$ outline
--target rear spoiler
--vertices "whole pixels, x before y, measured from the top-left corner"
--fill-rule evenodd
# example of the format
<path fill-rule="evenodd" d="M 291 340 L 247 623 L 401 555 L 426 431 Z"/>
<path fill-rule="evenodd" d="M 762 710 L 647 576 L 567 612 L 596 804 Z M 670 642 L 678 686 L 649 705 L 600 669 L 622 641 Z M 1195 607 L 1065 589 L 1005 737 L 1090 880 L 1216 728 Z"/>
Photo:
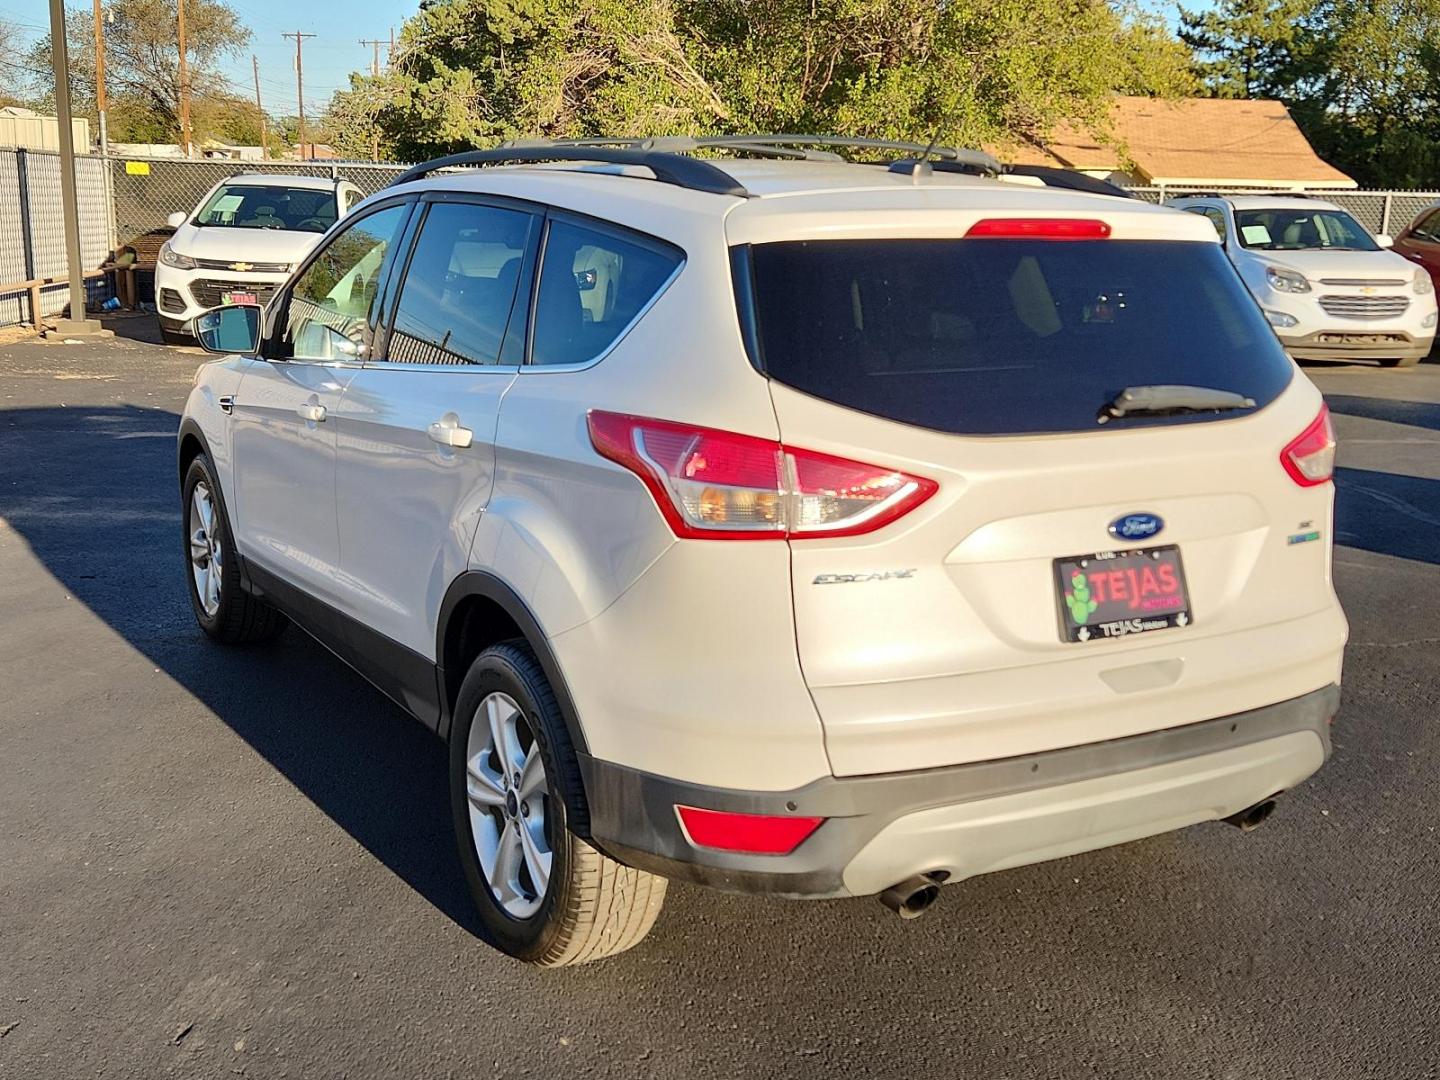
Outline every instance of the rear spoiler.
<path fill-rule="evenodd" d="M 1048 187 L 1062 188 L 1097 194 L 1129 199 L 1136 198 L 1131 192 L 1107 181 L 1076 172 L 1054 167 L 1027 165 L 1011 165 L 1006 167 L 1005 172 L 1010 175 L 1032 177 L 1038 179 Z"/>

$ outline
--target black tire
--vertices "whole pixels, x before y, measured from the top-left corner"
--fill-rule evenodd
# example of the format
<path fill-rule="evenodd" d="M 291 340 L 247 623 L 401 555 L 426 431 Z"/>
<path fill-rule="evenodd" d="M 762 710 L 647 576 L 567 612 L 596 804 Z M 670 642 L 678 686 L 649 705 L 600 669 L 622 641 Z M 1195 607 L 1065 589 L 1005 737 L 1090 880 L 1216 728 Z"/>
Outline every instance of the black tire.
<path fill-rule="evenodd" d="M 214 640 L 228 644 L 236 644 L 271 640 L 280 635 L 288 625 L 288 619 L 279 611 L 248 593 L 241 586 L 239 565 L 234 555 L 233 537 L 220 488 L 207 457 L 202 453 L 193 460 L 187 469 L 182 487 L 182 547 L 185 560 L 187 591 L 196 619 L 203 631 Z M 192 562 L 192 540 L 202 524 L 196 520 L 195 490 L 202 483 L 211 495 L 215 529 L 221 555 L 217 607 L 209 612 L 200 597 Z"/>
<path fill-rule="evenodd" d="M 1420 363 L 1421 357 L 1417 356 L 1410 356 L 1406 357 L 1386 358 L 1379 361 L 1381 366 L 1387 368 L 1411 368 L 1416 366 Z"/>
<path fill-rule="evenodd" d="M 459 692 L 450 739 L 451 803 L 461 865 L 480 917 L 480 936 L 493 947 L 526 963 L 549 967 L 580 964 L 624 952 L 642 940 L 654 924 L 663 904 L 667 880 L 611 860 L 570 831 L 566 796 L 584 798 L 578 764 L 552 690 L 535 655 L 522 639 L 490 646 L 472 663 Z M 504 910 L 483 873 L 470 818 L 471 805 L 467 790 L 467 759 L 471 732 L 484 701 L 499 692 L 514 701 L 544 764 L 546 786 L 544 831 L 552 859 L 547 888 L 532 916 L 518 917 Z"/>
<path fill-rule="evenodd" d="M 163 322 L 159 324 L 159 334 L 162 342 L 167 345 L 174 346 L 195 346 L 197 343 L 194 338 L 186 334 L 168 329 Z"/>

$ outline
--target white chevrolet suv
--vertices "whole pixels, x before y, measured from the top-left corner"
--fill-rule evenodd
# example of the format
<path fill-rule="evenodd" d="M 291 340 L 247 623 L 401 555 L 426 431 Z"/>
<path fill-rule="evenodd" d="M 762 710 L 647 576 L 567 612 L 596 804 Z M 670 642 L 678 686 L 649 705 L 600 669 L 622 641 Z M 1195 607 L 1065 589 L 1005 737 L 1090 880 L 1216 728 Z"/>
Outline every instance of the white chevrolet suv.
<path fill-rule="evenodd" d="M 1436 333 L 1437 306 L 1430 274 L 1390 250 L 1390 237 L 1373 238 L 1348 212 L 1335 205 L 1305 197 L 1256 195 L 1248 196 L 1191 196 L 1171 200 L 1170 205 L 1210 219 L 1225 249 L 1287 351 L 1298 360 L 1375 360 L 1385 367 L 1412 367 L 1429 353 Z"/>
<path fill-rule="evenodd" d="M 187 331 L 188 321 L 201 312 L 226 304 L 265 304 L 298 264 L 316 245 L 323 234 L 364 196 L 358 187 L 348 181 L 292 174 L 238 174 L 219 183 L 209 190 L 191 214 L 173 213 L 167 223 L 176 231 L 161 248 L 156 267 L 156 300 L 161 337 L 168 344 L 189 344 L 193 340 Z"/>
<path fill-rule="evenodd" d="M 877 895 L 899 914 L 920 914 L 945 883 L 1218 819 L 1251 828 L 1328 757 L 1347 628 L 1331 584 L 1333 434 L 1320 393 L 1285 355 L 1202 219 L 1130 200 L 1012 183 L 985 155 L 893 143 L 902 161 L 859 164 L 758 136 L 744 141 L 519 145 L 421 165 L 355 209 L 267 305 L 224 308 L 196 319 L 199 341 L 226 357 L 200 368 L 178 434 L 188 591 L 200 627 L 220 642 L 259 641 L 296 622 L 447 741 L 458 853 L 488 941 L 513 956 L 549 966 L 595 959 L 633 946 L 653 925 L 669 878 L 791 898 Z M 719 142 L 746 160 L 686 155 Z"/>

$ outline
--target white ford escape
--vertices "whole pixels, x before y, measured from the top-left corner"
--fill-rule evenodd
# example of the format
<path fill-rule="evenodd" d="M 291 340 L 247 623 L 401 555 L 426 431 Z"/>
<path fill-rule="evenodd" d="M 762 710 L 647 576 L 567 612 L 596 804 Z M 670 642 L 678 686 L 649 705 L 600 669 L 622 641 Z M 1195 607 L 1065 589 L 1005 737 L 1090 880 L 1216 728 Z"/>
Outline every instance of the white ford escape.
<path fill-rule="evenodd" d="M 947 882 L 1218 819 L 1252 827 L 1327 758 L 1347 627 L 1331 585 L 1332 433 L 1320 394 L 1286 357 L 1203 219 L 1123 199 L 1007 183 L 983 156 L 941 149 L 935 163 L 851 164 L 755 138 L 744 161 L 686 156 L 688 143 L 526 146 L 467 154 L 418 168 L 353 211 L 265 308 L 230 306 L 197 319 L 200 341 L 227 356 L 200 369 L 181 425 L 179 453 L 190 598 L 201 627 L 221 642 L 255 641 L 297 622 L 449 742 L 458 851 L 489 943 L 541 965 L 588 961 L 634 946 L 655 922 L 668 878 L 794 898 L 878 895 L 901 915 L 919 914 Z"/>

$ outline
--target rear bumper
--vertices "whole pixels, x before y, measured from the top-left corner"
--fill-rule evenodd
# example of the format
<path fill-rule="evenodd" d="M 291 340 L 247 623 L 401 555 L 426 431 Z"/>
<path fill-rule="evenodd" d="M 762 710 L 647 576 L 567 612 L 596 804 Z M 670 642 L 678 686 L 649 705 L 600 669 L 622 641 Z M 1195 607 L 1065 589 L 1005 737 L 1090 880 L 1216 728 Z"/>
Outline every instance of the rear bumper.
<path fill-rule="evenodd" d="M 1303 696 L 1240 714 L 1105 742 L 991 761 L 906 773 L 821 779 L 789 792 L 746 792 L 678 782 L 581 755 L 590 812 L 592 841 L 615 859 L 662 875 L 733 891 L 817 898 L 874 894 L 913 874 L 945 871 L 949 881 L 1098 848 L 1228 816 L 1291 787 L 1318 770 L 1330 753 L 1329 727 L 1339 705 L 1339 688 L 1333 685 Z M 675 804 L 739 812 L 825 817 L 825 823 L 789 856 L 744 855 L 692 846 L 679 826 Z"/>

